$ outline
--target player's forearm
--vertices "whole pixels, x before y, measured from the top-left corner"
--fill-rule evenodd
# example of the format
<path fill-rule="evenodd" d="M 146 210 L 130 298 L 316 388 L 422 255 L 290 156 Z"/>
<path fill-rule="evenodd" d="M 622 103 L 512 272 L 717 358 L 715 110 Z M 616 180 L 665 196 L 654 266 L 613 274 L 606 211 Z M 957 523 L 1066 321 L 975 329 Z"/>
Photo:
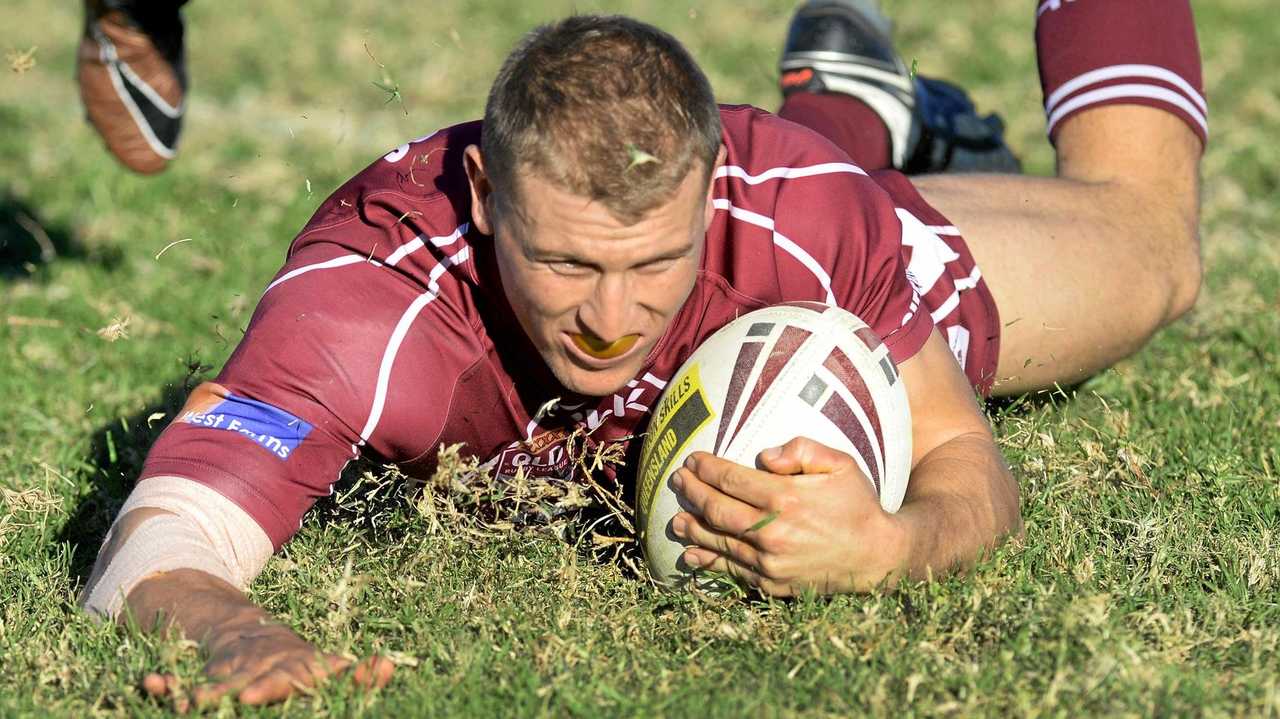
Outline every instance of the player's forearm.
<path fill-rule="evenodd" d="M 215 643 L 221 635 L 273 622 L 267 612 L 253 603 L 238 589 L 224 580 L 199 570 L 179 569 L 154 576 L 141 582 L 129 593 L 123 610 L 117 618 L 122 623 L 132 617 L 144 630 L 178 629 L 186 638 L 205 643 Z"/>
<path fill-rule="evenodd" d="M 986 551 L 995 546 L 1002 537 L 1022 532 L 1018 485 L 989 436 L 974 434 L 960 436 L 941 445 L 920 460 L 912 474 L 906 498 L 897 516 L 905 524 L 907 540 L 903 568 L 912 579 L 921 579 L 969 567 Z"/>
<path fill-rule="evenodd" d="M 146 627 L 155 624 L 157 611 L 176 618 L 189 637 L 198 638 L 207 624 L 223 621 L 232 615 L 248 614 L 240 587 L 245 587 L 259 573 L 272 552 L 270 539 L 247 513 L 218 493 L 189 480 L 176 477 L 158 477 L 139 482 L 110 531 L 80 600 L 88 611 L 117 620 L 129 611 Z"/>

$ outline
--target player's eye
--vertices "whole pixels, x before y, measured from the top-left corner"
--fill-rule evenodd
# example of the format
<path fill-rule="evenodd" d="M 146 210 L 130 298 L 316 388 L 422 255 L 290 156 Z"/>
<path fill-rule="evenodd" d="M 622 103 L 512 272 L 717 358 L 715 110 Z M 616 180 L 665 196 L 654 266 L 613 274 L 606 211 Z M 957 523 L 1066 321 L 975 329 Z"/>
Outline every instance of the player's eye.
<path fill-rule="evenodd" d="M 654 274 L 666 271 L 672 268 L 676 262 L 676 258 L 660 258 L 640 265 L 636 268 L 639 272 L 647 274 Z"/>
<path fill-rule="evenodd" d="M 545 263 L 551 270 L 559 274 L 570 275 L 581 275 L 589 273 L 591 269 L 588 265 L 571 259 L 561 259 L 550 259 Z"/>

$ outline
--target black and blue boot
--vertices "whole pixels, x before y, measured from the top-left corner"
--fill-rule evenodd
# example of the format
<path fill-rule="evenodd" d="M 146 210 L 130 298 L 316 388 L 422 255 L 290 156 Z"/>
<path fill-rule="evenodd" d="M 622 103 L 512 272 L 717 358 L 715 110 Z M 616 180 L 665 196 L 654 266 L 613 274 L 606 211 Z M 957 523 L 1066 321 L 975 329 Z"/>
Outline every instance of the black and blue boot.
<path fill-rule="evenodd" d="M 909 174 L 948 172 L 1021 172 L 1020 162 L 1003 142 L 1004 124 L 995 113 L 980 117 L 964 90 L 950 83 L 914 75 L 894 49 L 891 38 L 891 25 L 874 0 L 811 0 L 798 9 L 791 21 L 780 65 L 780 86 L 784 96 L 795 92 L 842 93 L 856 98 L 875 111 L 889 130 L 893 167 Z"/>

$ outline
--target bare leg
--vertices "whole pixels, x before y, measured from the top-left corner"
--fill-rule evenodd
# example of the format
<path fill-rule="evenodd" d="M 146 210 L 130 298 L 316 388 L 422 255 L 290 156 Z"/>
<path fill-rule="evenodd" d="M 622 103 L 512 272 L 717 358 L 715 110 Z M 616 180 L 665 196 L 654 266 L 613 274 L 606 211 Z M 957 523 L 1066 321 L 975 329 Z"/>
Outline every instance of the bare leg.
<path fill-rule="evenodd" d="M 1137 351 L 1161 327 L 1188 311 L 1198 295 L 1201 271 L 1198 233 L 1200 140 L 1185 122 L 1164 111 L 1135 105 L 1115 105 L 1091 109 L 1066 119 L 1057 132 L 1057 178 L 992 175 L 935 175 L 912 178 L 923 197 L 960 227 L 997 303 L 1003 327 L 995 395 L 1009 395 L 1079 381 Z"/>

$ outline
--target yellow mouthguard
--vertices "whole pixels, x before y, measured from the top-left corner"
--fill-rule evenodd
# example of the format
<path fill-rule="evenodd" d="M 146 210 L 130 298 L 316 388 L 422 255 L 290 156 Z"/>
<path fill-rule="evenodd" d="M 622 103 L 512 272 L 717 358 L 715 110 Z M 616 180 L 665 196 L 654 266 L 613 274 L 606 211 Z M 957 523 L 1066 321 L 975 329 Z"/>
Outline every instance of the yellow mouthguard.
<path fill-rule="evenodd" d="M 577 333 L 573 333 L 571 337 L 575 345 L 585 353 L 597 359 L 610 359 L 620 356 L 628 351 L 640 337 L 636 334 L 627 335 L 610 342 L 606 342 L 594 336 Z"/>

